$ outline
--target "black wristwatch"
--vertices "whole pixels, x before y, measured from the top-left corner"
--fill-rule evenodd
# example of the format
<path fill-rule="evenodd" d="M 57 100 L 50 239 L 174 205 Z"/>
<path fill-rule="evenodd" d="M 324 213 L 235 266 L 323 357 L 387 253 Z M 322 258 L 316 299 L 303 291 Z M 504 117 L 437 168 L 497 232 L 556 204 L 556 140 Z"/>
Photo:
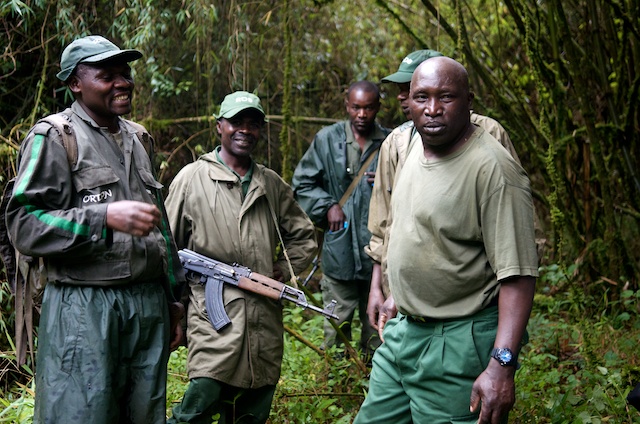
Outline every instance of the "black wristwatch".
<path fill-rule="evenodd" d="M 501 366 L 518 366 L 517 358 L 511 350 L 507 348 L 494 348 L 491 353 L 491 357 L 497 360 Z"/>

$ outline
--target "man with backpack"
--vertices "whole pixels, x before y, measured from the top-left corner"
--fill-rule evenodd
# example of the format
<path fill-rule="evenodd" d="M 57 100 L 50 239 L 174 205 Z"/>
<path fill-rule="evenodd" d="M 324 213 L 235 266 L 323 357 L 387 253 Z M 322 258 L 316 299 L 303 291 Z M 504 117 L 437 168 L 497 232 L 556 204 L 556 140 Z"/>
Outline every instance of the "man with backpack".
<path fill-rule="evenodd" d="M 180 308 L 174 299 L 179 298 L 184 276 L 166 218 L 159 183 L 155 180 L 151 160 L 136 125 L 120 116 L 130 113 L 134 84 L 129 63 L 143 56 L 138 50 L 123 50 L 101 36 L 88 36 L 73 41 L 62 53 L 61 70 L 56 76 L 70 88 L 75 100 L 71 107 L 60 114 L 67 122 L 62 130 L 46 121 L 40 121 L 31 130 L 22 144 L 18 161 L 18 173 L 5 215 L 10 238 L 18 253 L 42 259 L 47 276 L 42 305 L 38 343 L 34 423 L 165 423 L 166 368 L 170 349 L 181 341 Z M 145 131 L 145 143 L 151 141 Z"/>

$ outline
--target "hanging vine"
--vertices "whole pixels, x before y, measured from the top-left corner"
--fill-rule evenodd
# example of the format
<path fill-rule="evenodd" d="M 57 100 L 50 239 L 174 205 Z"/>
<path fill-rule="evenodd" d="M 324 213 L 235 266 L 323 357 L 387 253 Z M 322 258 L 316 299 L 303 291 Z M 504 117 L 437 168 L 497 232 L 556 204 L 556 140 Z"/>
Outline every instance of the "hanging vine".
<path fill-rule="evenodd" d="M 282 166 L 281 173 L 282 177 L 285 181 L 290 182 L 293 174 L 292 169 L 291 156 L 292 148 L 291 144 L 292 102 L 292 71 L 293 67 L 292 48 L 292 37 L 289 0 L 285 0 L 283 4 L 283 13 L 284 17 L 283 21 L 285 46 L 285 63 L 283 81 L 283 94 L 282 113 L 283 117 L 282 126 L 279 137 L 280 141 L 280 150 L 282 157 Z"/>

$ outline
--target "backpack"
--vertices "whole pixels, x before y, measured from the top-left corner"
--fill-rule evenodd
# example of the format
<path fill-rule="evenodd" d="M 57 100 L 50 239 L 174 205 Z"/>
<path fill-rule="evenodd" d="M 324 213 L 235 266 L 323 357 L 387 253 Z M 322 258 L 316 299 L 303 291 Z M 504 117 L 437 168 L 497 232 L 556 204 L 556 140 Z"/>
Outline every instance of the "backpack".
<path fill-rule="evenodd" d="M 26 364 L 26 356 L 28 351 L 31 359 L 31 365 L 35 364 L 34 355 L 34 328 L 38 326 L 41 305 L 47 278 L 47 272 L 43 258 L 24 255 L 17 251 L 10 241 L 6 224 L 6 209 L 12 194 L 15 181 L 15 176 L 5 186 L 0 204 L 0 255 L 4 263 L 8 282 L 11 290 L 15 297 L 15 334 L 16 360 L 19 366 Z M 66 151 L 68 161 L 71 167 L 77 165 L 78 155 L 78 149 L 76 137 L 70 122 L 69 110 L 48 116 L 39 120 L 33 128 L 43 128 L 35 133 L 45 135 L 51 127 L 55 127 L 61 136 L 63 146 Z M 137 137 L 144 147 L 152 160 L 153 139 L 143 126 L 130 120 L 124 120 L 136 130 Z M 37 125 L 41 123 L 50 124 L 47 126 Z"/>

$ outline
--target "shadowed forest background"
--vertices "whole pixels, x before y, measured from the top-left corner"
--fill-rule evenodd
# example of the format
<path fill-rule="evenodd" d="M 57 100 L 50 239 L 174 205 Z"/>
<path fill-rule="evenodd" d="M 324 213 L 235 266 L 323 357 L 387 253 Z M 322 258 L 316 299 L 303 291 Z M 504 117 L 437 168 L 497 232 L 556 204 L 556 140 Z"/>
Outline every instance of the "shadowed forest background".
<path fill-rule="evenodd" d="M 15 175 L 15 158 L 23 137 L 39 117 L 65 109 L 72 98 L 56 76 L 63 47 L 79 36 L 100 33 L 122 47 L 139 49 L 145 57 L 132 63 L 136 84 L 132 119 L 145 124 L 157 141 L 156 167 L 161 181 L 167 188 L 178 170 L 218 144 L 213 115 L 225 95 L 240 88 L 260 95 L 270 123 L 254 157 L 288 180 L 315 133 L 323 126 L 345 118 L 343 95 L 350 82 L 366 79 L 375 82 L 396 70 L 402 58 L 415 49 L 430 48 L 461 61 L 470 72 L 476 112 L 496 118 L 507 130 L 531 181 L 545 246 L 540 259 L 541 274 L 529 330 L 531 338 L 522 355 L 523 366 L 516 379 L 517 399 L 510 423 L 640 423 L 640 413 L 624 401 L 629 390 L 640 381 L 640 271 L 640 9 L 636 0 L 451 0 L 356 0 L 352 1 L 310 0 L 203 1 L 0 0 L 0 188 Z M 270 423 L 350 423 L 366 393 L 366 374 L 353 359 L 335 360 L 313 348 L 322 342 L 321 318 L 288 307 L 286 315 L 287 341 L 283 371 Z M 0 422 L 28 422 L 33 400 L 32 369 L 16 366 L 13 343 L 14 319 L 12 290 L 2 274 L 0 333 Z M 383 104 L 378 120 L 392 128 L 404 121 L 393 84 L 381 84 Z M 186 379 L 183 348 L 171 356 L 168 407 L 180 398 Z"/>

